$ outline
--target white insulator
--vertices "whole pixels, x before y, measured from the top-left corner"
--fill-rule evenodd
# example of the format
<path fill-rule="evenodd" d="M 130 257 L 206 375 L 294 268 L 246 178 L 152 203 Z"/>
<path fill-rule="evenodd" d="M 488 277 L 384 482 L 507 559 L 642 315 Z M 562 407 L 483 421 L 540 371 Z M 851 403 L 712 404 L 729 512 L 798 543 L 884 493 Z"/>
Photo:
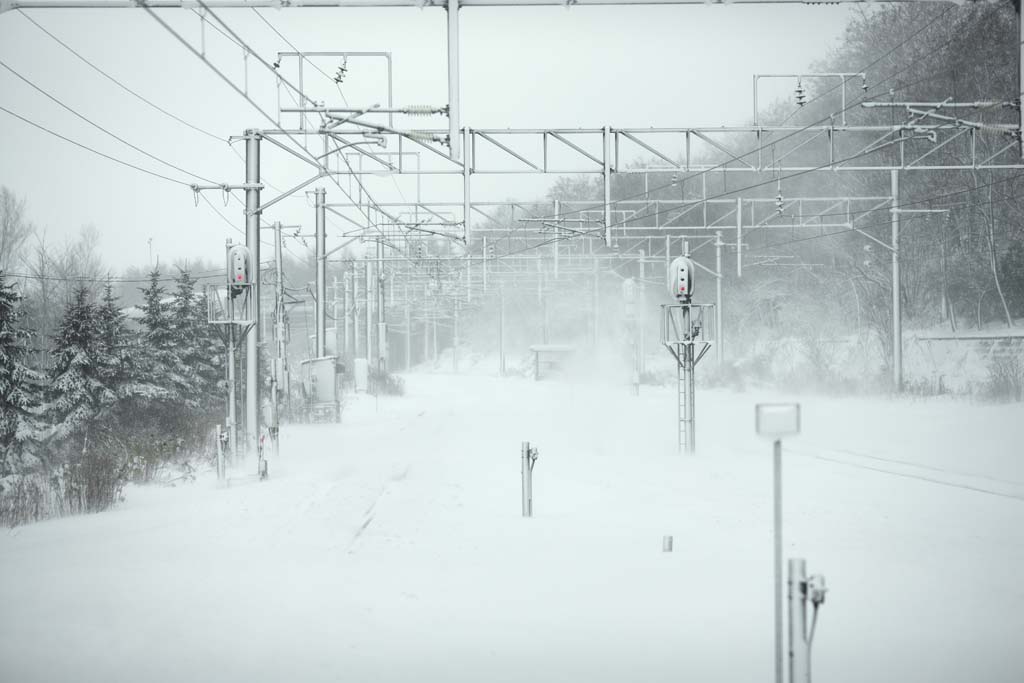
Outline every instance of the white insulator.
<path fill-rule="evenodd" d="M 434 134 L 426 132 L 420 131 L 407 131 L 406 136 L 414 140 L 429 141 L 433 141 L 437 138 Z"/>
<path fill-rule="evenodd" d="M 437 109 L 429 105 L 412 105 L 405 108 L 405 113 L 410 115 L 421 116 L 426 116 L 435 113 Z"/>

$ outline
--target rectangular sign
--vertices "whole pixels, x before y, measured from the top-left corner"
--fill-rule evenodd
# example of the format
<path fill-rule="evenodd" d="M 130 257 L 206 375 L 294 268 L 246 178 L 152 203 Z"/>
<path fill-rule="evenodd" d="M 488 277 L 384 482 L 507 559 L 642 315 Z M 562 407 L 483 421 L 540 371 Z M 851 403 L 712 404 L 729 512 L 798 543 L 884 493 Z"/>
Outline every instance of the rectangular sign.
<path fill-rule="evenodd" d="M 774 438 L 799 434 L 800 430 L 800 405 L 796 403 L 781 403 L 777 404 L 756 404 L 756 430 L 758 435 Z"/>

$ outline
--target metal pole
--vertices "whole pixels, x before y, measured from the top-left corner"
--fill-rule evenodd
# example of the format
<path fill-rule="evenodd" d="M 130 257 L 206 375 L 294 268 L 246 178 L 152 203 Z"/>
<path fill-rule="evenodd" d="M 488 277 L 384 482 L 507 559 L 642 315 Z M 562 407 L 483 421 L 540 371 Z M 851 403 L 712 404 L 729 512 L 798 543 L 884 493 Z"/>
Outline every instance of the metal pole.
<path fill-rule="evenodd" d="M 280 382 L 284 360 L 283 346 L 284 342 L 283 325 L 284 306 L 283 301 L 283 277 L 281 223 L 276 221 L 274 225 L 275 287 L 274 337 L 275 343 L 275 356 L 273 368 L 271 375 L 271 405 L 270 430 L 275 459 L 279 454 L 279 400 Z"/>
<path fill-rule="evenodd" d="M 891 213 L 892 241 L 892 357 L 893 386 L 894 391 L 898 393 L 902 392 L 903 377 L 902 358 L 902 325 L 900 257 L 900 221 L 898 208 L 900 199 L 899 190 L 899 171 L 894 168 L 891 172 L 891 188 L 893 209 Z"/>
<path fill-rule="evenodd" d="M 237 398 L 236 394 L 235 345 L 234 324 L 228 324 L 228 331 L 228 415 L 229 444 L 232 459 L 237 460 L 239 456 L 238 443 L 237 412 L 236 414 Z"/>
<path fill-rule="evenodd" d="M 503 288 L 499 286 L 499 305 L 498 328 L 499 373 L 501 377 L 505 375 L 504 331 L 504 301 Z"/>
<path fill-rule="evenodd" d="M 604 207 L 605 237 L 605 244 L 608 248 L 612 246 L 611 206 L 610 201 L 611 177 L 611 134 L 609 126 L 605 126 L 603 130 L 603 185 Z"/>
<path fill-rule="evenodd" d="M 742 277 L 742 216 L 742 199 L 737 197 L 736 202 L 736 269 L 737 277 Z"/>
<path fill-rule="evenodd" d="M 218 480 L 223 480 L 225 477 L 225 466 L 224 455 L 221 438 L 221 425 L 218 424 L 216 428 L 217 464 L 217 476 Z"/>
<path fill-rule="evenodd" d="M 468 251 L 472 243 L 471 240 L 471 170 L 471 162 L 472 158 L 471 149 L 471 130 L 467 127 L 463 132 L 464 137 L 463 154 L 463 202 L 464 224 L 464 237 L 466 246 Z"/>
<path fill-rule="evenodd" d="M 790 672 L 789 683 L 810 683 L 809 649 L 807 640 L 806 619 L 806 560 L 790 558 L 788 562 L 789 640 L 789 660 Z"/>
<path fill-rule="evenodd" d="M 353 341 L 353 357 L 357 358 L 361 357 L 360 352 L 361 341 L 362 337 L 360 329 L 359 300 L 359 296 L 360 280 L 358 263 L 353 262 L 352 275 L 352 293 Z"/>
<path fill-rule="evenodd" d="M 326 255 L 325 200 L 325 188 L 316 188 L 315 193 L 316 227 L 315 234 L 316 282 L 315 320 L 315 353 L 318 358 L 326 356 Z"/>
<path fill-rule="evenodd" d="M 372 280 L 372 262 L 368 260 L 364 265 L 365 290 L 365 339 L 365 356 L 367 361 L 368 367 L 372 368 L 373 356 L 374 349 L 373 344 L 373 327 L 372 304 L 373 283 Z"/>
<path fill-rule="evenodd" d="M 405 370 L 409 371 L 411 367 L 411 349 L 412 333 L 411 310 L 408 293 L 408 286 L 406 283 L 404 291 L 405 311 L 404 309 L 405 319 L 405 329 L 406 333 L 405 338 Z"/>
<path fill-rule="evenodd" d="M 776 683 L 783 683 L 783 627 L 782 604 L 782 505 L 781 500 L 782 492 L 781 457 L 782 441 L 777 439 L 773 445 L 773 470 L 774 552 L 773 565 L 775 588 L 775 629 Z"/>
<path fill-rule="evenodd" d="M 447 5 L 448 73 L 449 128 L 450 154 L 451 159 L 456 160 L 460 159 L 460 142 L 459 138 L 460 122 L 459 71 L 459 0 L 448 0 Z"/>
<path fill-rule="evenodd" d="M 351 272 L 344 272 L 342 277 L 343 297 L 343 309 L 342 313 L 343 321 L 343 350 L 344 358 L 348 360 L 353 357 L 351 345 L 351 331 L 349 311 L 350 309 L 350 288 Z"/>
<path fill-rule="evenodd" d="M 489 257 L 488 248 L 488 239 L 486 235 L 482 239 L 482 274 L 483 292 L 486 294 L 488 290 L 488 261 Z"/>
<path fill-rule="evenodd" d="M 257 453 L 260 428 L 260 374 L 259 370 L 260 312 L 260 202 L 260 135 L 254 130 L 245 130 L 246 150 L 246 188 L 245 192 L 246 212 L 246 245 L 249 251 L 251 260 L 250 289 L 250 300 L 253 324 L 246 337 L 246 451 L 252 454 Z"/>
<path fill-rule="evenodd" d="M 715 243 L 716 253 L 716 299 L 715 322 L 715 333 L 716 359 L 719 366 L 723 365 L 724 359 L 723 321 L 722 298 L 722 283 L 723 279 L 722 252 L 723 243 L 721 236 L 721 231 L 716 231 L 716 239 Z"/>
<path fill-rule="evenodd" d="M 529 442 L 522 442 L 521 452 L 522 482 L 522 517 L 532 517 L 532 479 L 531 456 L 531 450 Z"/>
<path fill-rule="evenodd" d="M 387 363 L 386 303 L 385 294 L 385 273 L 383 261 L 384 244 L 380 240 L 377 244 L 377 348 L 378 370 L 382 376 L 386 371 Z"/>
<path fill-rule="evenodd" d="M 459 334 L 459 301 L 457 298 L 454 302 L 453 315 L 453 331 L 452 354 L 453 372 L 458 373 L 458 356 Z"/>
<path fill-rule="evenodd" d="M 593 313 L 593 343 L 595 347 L 598 345 L 599 337 L 599 267 L 598 260 L 595 258 L 592 265 L 593 277 L 592 291 L 593 291 L 592 299 Z"/>
<path fill-rule="evenodd" d="M 438 329 L 437 322 L 437 314 L 435 311 L 435 315 L 432 319 L 432 337 L 433 357 L 433 361 L 436 365 L 438 358 L 438 339 L 437 335 Z"/>

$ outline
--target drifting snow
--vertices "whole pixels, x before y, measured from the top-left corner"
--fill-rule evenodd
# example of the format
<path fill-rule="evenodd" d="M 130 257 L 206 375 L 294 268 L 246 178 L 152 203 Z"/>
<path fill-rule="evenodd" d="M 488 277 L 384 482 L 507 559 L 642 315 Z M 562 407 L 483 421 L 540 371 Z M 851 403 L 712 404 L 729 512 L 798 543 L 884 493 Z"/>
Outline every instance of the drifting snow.
<path fill-rule="evenodd" d="M 647 390 L 635 399 L 625 386 L 438 375 L 410 375 L 404 398 L 351 397 L 341 425 L 288 425 L 268 482 L 256 482 L 251 464 L 235 471 L 227 488 L 208 474 L 190 487 L 130 489 L 117 511 L 25 526 L 0 536 L 0 659 L 4 681 L 616 681 L 767 681 L 773 674 L 770 446 L 753 435 L 753 403 L 787 397 L 708 391 L 698 393 L 698 456 L 676 455 L 674 389 Z M 814 679 L 833 683 L 873 681 L 1016 682 L 1024 679 L 1024 586 L 1019 579 L 1024 560 L 1024 424 L 1018 407 L 985 407 L 947 400 L 912 402 L 804 398 L 804 435 L 787 443 L 784 470 L 785 555 L 806 557 L 809 572 L 825 574 L 830 588 L 813 645 Z M 534 519 L 520 518 L 520 442 L 526 439 L 540 448 L 534 483 Z M 663 535 L 674 535 L 675 552 L 661 551 Z"/>

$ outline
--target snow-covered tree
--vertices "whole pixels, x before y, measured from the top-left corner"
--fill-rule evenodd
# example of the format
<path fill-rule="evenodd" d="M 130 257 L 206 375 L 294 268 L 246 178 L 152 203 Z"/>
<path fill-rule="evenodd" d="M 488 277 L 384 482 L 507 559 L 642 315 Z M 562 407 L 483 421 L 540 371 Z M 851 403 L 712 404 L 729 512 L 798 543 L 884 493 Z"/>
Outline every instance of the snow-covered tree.
<path fill-rule="evenodd" d="M 47 413 L 53 428 L 53 437 L 61 441 L 73 438 L 79 443 L 86 439 L 90 424 L 104 406 L 112 404 L 116 397 L 103 383 L 99 359 L 102 332 L 99 323 L 98 311 L 86 287 L 79 287 L 65 310 L 54 340 L 53 365 L 50 371 L 50 386 L 48 392 Z"/>
<path fill-rule="evenodd" d="M 4 275 L 0 270 L 0 478 L 13 474 L 19 474 L 34 469 L 39 463 L 39 446 L 40 424 L 37 413 L 41 397 L 40 374 L 27 365 L 31 332 L 20 328 L 19 321 L 23 316 L 19 305 L 22 297 L 12 284 L 6 282 Z"/>

